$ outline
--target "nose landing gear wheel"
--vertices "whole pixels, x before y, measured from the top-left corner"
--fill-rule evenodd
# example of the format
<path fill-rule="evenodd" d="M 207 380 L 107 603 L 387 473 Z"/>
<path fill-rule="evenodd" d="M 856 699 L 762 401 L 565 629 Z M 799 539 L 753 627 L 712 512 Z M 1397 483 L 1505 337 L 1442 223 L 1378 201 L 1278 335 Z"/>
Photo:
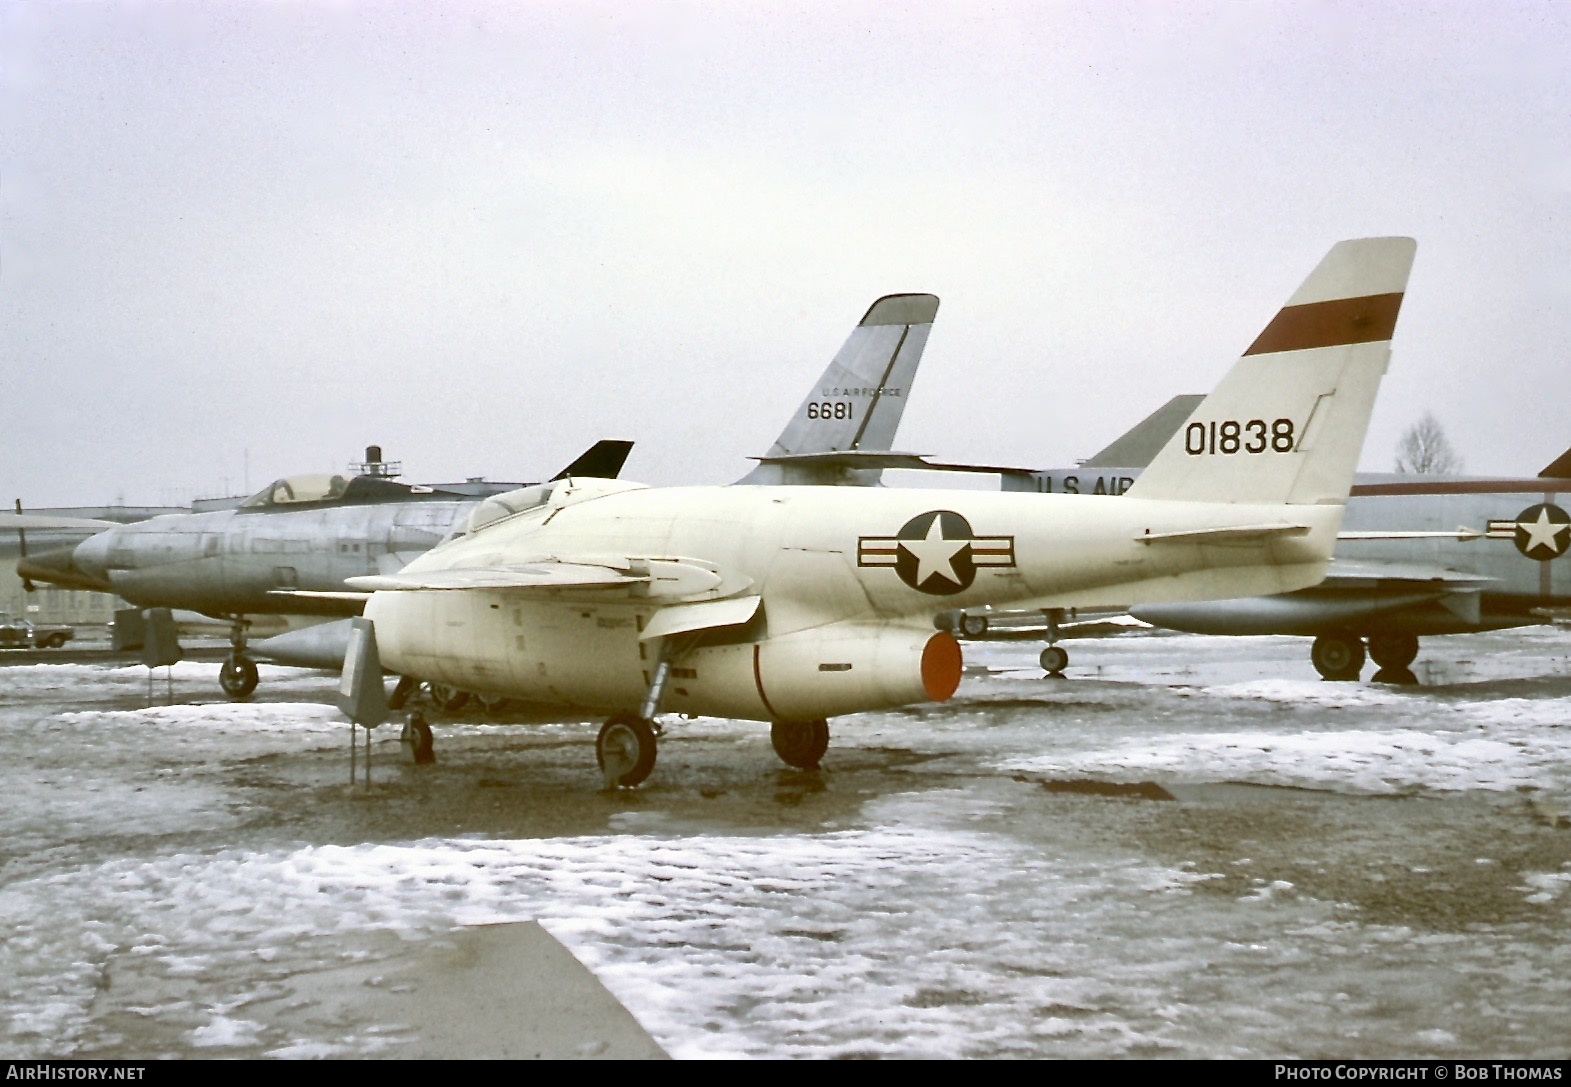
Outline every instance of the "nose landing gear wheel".
<path fill-rule="evenodd" d="M 635 786 L 645 781 L 654 768 L 657 754 L 657 740 L 651 721 L 630 714 L 619 714 L 609 719 L 600 730 L 596 743 L 597 762 L 610 788 Z"/>
<path fill-rule="evenodd" d="M 221 666 L 219 678 L 221 687 L 231 699 L 242 699 L 251 694 L 258 685 L 259 677 L 257 665 L 248 658 L 232 656 L 225 659 Z"/>
<path fill-rule="evenodd" d="M 827 750 L 829 739 L 829 727 L 825 718 L 806 721 L 776 721 L 771 723 L 771 743 L 776 753 L 786 764 L 798 769 L 817 769 L 821 759 Z"/>
<path fill-rule="evenodd" d="M 416 712 L 410 716 L 408 723 L 412 761 L 417 764 L 429 764 L 435 762 L 433 730 L 422 714 Z"/>
<path fill-rule="evenodd" d="M 1350 634 L 1334 634 L 1317 637 L 1311 647 L 1311 663 L 1325 680 L 1340 681 L 1358 680 L 1365 659 L 1365 649 L 1363 643 L 1357 636 Z"/>

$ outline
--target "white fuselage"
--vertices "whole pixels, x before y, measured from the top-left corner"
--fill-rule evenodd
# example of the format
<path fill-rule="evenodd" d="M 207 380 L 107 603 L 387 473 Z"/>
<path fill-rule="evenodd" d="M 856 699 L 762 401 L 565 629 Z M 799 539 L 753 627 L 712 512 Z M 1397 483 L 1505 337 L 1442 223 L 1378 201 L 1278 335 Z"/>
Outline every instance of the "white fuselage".
<path fill-rule="evenodd" d="M 667 639 L 673 671 L 664 710 L 767 720 L 815 718 L 948 696 L 958 678 L 958 649 L 951 663 L 935 646 L 934 615 L 950 608 L 980 605 L 1086 606 L 1138 599 L 1198 599 L 1292 590 L 1319 580 L 1342 514 L 1342 506 L 1261 506 L 972 491 L 874 490 L 798 487 L 647 488 L 589 481 L 563 490 L 549 503 L 427 552 L 408 566 L 406 574 L 604 557 L 698 559 L 719 570 L 721 583 L 696 597 L 660 598 L 643 587 L 384 591 L 374 594 L 365 613 L 375 623 L 382 663 L 396 671 L 477 691 L 610 710 L 636 708 L 646 692 L 661 646 L 640 635 L 658 611 L 677 604 L 758 596 L 758 612 L 748 624 L 687 633 Z M 1308 531 L 1218 542 L 1140 539 L 1158 534 L 1261 525 L 1300 525 Z"/>

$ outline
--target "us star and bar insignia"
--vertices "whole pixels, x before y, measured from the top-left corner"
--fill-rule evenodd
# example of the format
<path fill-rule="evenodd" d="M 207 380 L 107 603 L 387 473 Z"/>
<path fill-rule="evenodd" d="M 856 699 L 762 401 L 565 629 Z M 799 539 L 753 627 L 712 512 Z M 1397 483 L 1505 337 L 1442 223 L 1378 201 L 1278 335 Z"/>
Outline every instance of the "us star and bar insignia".
<path fill-rule="evenodd" d="M 978 536 L 963 516 L 954 511 L 929 511 L 912 518 L 893 536 L 861 536 L 858 541 L 858 567 L 892 567 L 904 583 L 919 591 L 934 595 L 954 595 L 974 584 L 977 569 L 987 567 L 1015 567 L 1014 536 Z"/>

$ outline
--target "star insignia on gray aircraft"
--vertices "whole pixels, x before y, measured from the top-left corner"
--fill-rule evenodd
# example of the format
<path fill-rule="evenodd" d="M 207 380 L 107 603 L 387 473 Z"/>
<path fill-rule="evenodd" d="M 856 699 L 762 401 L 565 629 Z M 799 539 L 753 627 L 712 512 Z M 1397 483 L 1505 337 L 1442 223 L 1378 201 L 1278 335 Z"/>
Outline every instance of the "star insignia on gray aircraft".
<path fill-rule="evenodd" d="M 1011 567 L 1015 565 L 1013 536 L 977 536 L 964 517 L 954 511 L 931 511 L 912 518 L 893 536 L 863 536 L 858 541 L 858 565 L 862 567 L 892 567 L 904 583 L 921 592 L 936 595 L 954 595 L 972 586 L 979 567 Z"/>
<path fill-rule="evenodd" d="M 1528 558 L 1540 561 L 1549 561 L 1563 554 L 1571 543 L 1571 515 L 1556 505 L 1548 503 L 1542 503 L 1528 508 L 1519 515 L 1514 524 L 1514 539 L 1518 550 Z"/>

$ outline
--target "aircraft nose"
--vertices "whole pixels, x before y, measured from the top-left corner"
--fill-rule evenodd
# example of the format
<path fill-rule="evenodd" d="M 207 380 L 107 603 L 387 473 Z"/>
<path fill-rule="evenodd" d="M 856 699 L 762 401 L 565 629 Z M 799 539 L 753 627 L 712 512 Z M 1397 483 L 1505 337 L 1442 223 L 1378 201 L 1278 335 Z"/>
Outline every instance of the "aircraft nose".
<path fill-rule="evenodd" d="M 117 530 L 110 530 L 93 535 L 76 546 L 71 553 L 74 566 L 88 576 L 107 582 L 108 558 Z"/>
<path fill-rule="evenodd" d="M 74 560 L 75 549 L 67 547 L 53 549 L 30 555 L 18 561 L 16 568 L 18 576 L 28 581 L 45 583 L 69 588 L 108 592 L 113 590 L 106 580 L 80 567 Z"/>

